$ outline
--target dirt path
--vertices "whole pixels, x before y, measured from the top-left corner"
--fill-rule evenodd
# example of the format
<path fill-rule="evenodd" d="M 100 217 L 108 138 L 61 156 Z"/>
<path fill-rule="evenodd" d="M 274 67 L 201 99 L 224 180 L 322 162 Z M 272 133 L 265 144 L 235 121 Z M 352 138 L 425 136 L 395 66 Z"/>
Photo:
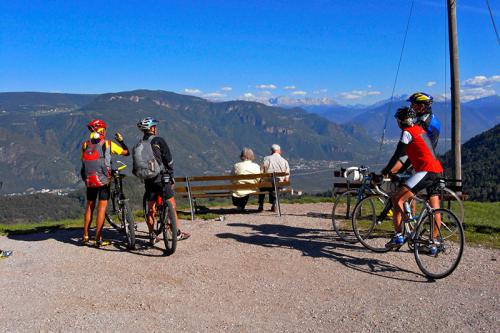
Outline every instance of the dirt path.
<path fill-rule="evenodd" d="M 227 215 L 225 221 L 182 221 L 193 237 L 179 244 L 178 250 L 172 257 L 164 257 L 159 242 L 157 248 L 144 248 L 131 253 L 123 250 L 121 241 L 103 250 L 77 246 L 80 230 L 6 237 L 0 237 L 0 247 L 14 249 L 14 257 L 0 261 L 0 331 L 124 331 L 255 332 L 405 331 L 413 330 L 461 332 L 500 331 L 499 251 L 467 247 L 459 268 L 448 278 L 434 282 L 422 277 L 411 252 L 380 254 L 368 252 L 358 245 L 348 245 L 337 241 L 330 229 L 330 204 L 283 205 L 285 215 L 281 219 L 270 213 L 239 215 Z M 109 230 L 106 236 L 120 240 L 120 236 Z"/>

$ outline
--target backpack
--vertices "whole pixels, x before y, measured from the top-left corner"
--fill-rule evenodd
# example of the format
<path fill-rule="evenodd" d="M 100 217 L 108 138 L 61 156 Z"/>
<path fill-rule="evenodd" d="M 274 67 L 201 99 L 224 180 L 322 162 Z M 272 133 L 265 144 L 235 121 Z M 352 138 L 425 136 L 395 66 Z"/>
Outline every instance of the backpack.
<path fill-rule="evenodd" d="M 82 157 L 82 175 L 84 178 L 85 183 L 87 187 L 92 188 L 101 187 L 109 184 L 111 176 L 111 154 L 110 149 L 111 145 L 108 140 L 103 140 L 98 143 L 94 143 L 90 140 L 85 142 Z"/>
<path fill-rule="evenodd" d="M 142 180 L 151 179 L 159 175 L 164 169 L 163 164 L 159 164 L 154 155 L 152 147 L 151 142 L 154 136 L 150 136 L 147 140 L 141 140 L 134 146 L 132 151 L 133 163 L 133 174 Z"/>

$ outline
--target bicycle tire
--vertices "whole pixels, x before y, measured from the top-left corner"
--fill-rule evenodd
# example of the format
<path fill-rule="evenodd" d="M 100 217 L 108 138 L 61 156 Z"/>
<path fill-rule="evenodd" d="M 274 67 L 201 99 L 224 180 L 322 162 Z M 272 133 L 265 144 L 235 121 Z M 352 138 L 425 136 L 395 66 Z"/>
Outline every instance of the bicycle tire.
<path fill-rule="evenodd" d="M 357 238 L 366 248 L 376 252 L 387 252 L 391 249 L 386 248 L 385 244 L 390 241 L 394 233 L 392 218 L 389 218 L 386 211 L 389 198 L 379 194 L 375 194 L 364 198 L 357 203 L 355 208 L 354 208 L 352 220 L 352 228 Z"/>
<path fill-rule="evenodd" d="M 434 279 L 439 279 L 447 277 L 456 269 L 462 258 L 465 240 L 463 227 L 456 215 L 450 210 L 441 208 L 433 210 L 433 214 L 427 214 L 417 228 L 415 240 L 415 259 L 420 270 L 427 276 Z M 429 247 L 432 246 L 431 237 L 431 233 L 434 217 L 436 213 L 440 214 L 442 220 L 438 238 L 439 244 L 437 246 L 438 252 L 434 255 L 430 255 Z"/>
<path fill-rule="evenodd" d="M 453 203 L 456 202 L 456 204 L 457 208 L 452 208 L 448 209 L 455 213 L 456 217 L 458 217 L 460 222 L 464 223 L 465 214 L 464 205 L 463 207 L 463 202 L 456 193 L 452 190 L 446 187 L 445 186 L 442 190 L 443 192 L 440 192 L 440 201 L 441 205 L 445 202 L 442 200 L 443 193 L 444 192 L 446 192 L 456 200 L 453 200 L 452 205 L 453 207 Z M 441 208 L 446 208 L 442 206 Z"/>
<path fill-rule="evenodd" d="M 177 230 L 176 215 L 174 211 L 173 206 L 169 200 L 165 200 L 161 207 L 160 217 L 160 221 L 161 229 L 163 234 L 163 238 L 165 246 L 165 251 L 166 255 L 171 255 L 175 252 L 177 244 Z"/>
<path fill-rule="evenodd" d="M 129 207 L 128 202 L 127 203 L 126 201 L 121 204 L 121 208 L 122 220 L 124 223 L 125 234 L 126 236 L 128 247 L 130 249 L 135 249 L 136 238 L 135 237 L 135 224 L 134 220 L 133 215 Z"/>
<path fill-rule="evenodd" d="M 351 190 L 343 193 L 336 198 L 332 210 L 332 225 L 336 233 L 340 238 L 342 240 L 349 243 L 356 243 L 359 241 L 356 237 L 352 228 L 352 213 L 357 202 L 357 190 Z"/>
<path fill-rule="evenodd" d="M 105 214 L 105 218 L 108 223 L 115 229 L 120 232 L 123 230 L 121 226 L 122 225 L 121 221 L 121 217 L 120 214 L 121 214 L 118 202 L 115 195 L 113 194 L 112 194 L 110 199 L 111 203 L 108 203 L 107 211 Z M 117 216 L 120 221 L 120 227 L 113 219 L 112 215 L 117 215 Z"/>

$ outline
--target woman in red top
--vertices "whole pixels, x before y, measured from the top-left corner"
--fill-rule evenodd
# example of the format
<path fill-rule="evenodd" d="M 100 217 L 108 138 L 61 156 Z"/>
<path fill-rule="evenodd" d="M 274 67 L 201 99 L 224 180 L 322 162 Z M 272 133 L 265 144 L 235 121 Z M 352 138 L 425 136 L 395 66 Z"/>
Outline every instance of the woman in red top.
<path fill-rule="evenodd" d="M 434 192 L 434 185 L 439 176 L 443 171 L 442 165 L 436 157 L 431 140 L 423 128 L 416 124 L 417 119 L 415 111 L 410 108 L 407 107 L 398 109 L 395 116 L 399 126 L 402 130 L 401 138 L 394 154 L 387 165 L 382 171 L 382 175 L 388 175 L 400 156 L 407 155 L 416 173 L 407 180 L 399 190 L 392 195 L 394 211 L 393 217 L 395 230 L 396 234 L 386 246 L 390 248 L 402 245 L 405 241 L 401 233 L 402 229 L 403 204 L 409 199 L 422 190 L 427 188 L 427 192 L 430 197 L 430 203 L 432 207 L 439 206 L 439 198 Z M 441 221 L 437 221 L 438 227 Z"/>

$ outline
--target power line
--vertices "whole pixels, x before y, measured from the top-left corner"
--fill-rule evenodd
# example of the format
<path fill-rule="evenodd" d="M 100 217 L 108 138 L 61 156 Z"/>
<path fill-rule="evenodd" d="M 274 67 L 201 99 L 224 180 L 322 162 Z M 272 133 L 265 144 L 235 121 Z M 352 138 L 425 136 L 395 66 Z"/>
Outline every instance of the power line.
<path fill-rule="evenodd" d="M 486 2 L 490 15 L 490 16 L 492 23 L 497 39 L 498 44 L 500 45 L 500 40 L 499 33 L 498 33 L 494 19 L 494 18 L 489 2 L 489 0 L 486 0 Z"/>
<path fill-rule="evenodd" d="M 403 43 L 401 50 L 398 64 L 395 78 L 391 95 L 391 97 L 386 114 L 383 131 L 380 144 L 379 152 L 383 151 L 382 150 L 384 140 L 390 111 L 392 107 L 394 96 L 395 89 L 397 84 L 397 81 L 403 56 L 405 46 L 408 32 L 411 19 L 414 5 L 414 1 L 412 1 L 410 10 L 407 22 L 406 27 Z"/>

